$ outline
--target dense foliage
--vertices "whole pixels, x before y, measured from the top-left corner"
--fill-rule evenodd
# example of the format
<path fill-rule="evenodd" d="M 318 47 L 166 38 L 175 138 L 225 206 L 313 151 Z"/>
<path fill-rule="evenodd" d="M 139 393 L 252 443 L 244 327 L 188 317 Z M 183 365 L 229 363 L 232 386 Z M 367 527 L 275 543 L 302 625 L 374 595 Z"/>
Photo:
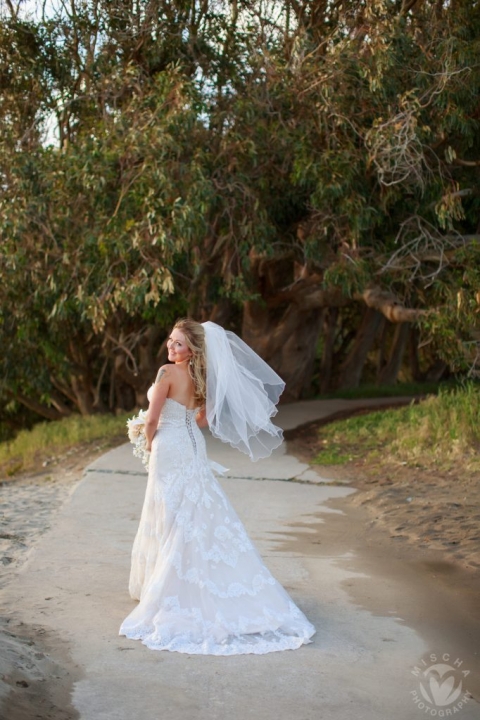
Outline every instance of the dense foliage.
<path fill-rule="evenodd" d="M 27 15 L 9 2 L 0 29 L 0 261 L 1 417 L 18 420 L 19 404 L 48 418 L 144 404 L 146 390 L 163 358 L 163 341 L 173 318 L 187 313 L 201 320 L 210 318 L 236 329 L 283 375 L 292 398 L 309 391 L 314 377 L 317 389 L 358 384 L 363 373 L 383 382 L 395 380 L 409 347 L 407 372 L 414 378 L 441 376 L 447 366 L 467 370 L 475 366 L 477 313 L 480 306 L 479 186 L 480 158 L 480 5 L 474 0 L 257 1 L 187 0 L 75 0 L 46 14 Z"/>

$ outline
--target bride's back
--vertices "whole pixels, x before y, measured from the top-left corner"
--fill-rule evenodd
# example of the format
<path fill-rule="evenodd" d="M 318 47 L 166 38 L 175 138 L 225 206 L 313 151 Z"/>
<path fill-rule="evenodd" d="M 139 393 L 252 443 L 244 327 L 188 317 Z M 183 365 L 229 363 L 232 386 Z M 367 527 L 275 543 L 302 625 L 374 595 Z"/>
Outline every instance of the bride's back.
<path fill-rule="evenodd" d="M 186 366 L 175 364 L 168 367 L 168 373 L 170 376 L 170 385 L 167 397 L 172 399 L 190 409 L 195 408 L 195 390 L 193 381 Z"/>

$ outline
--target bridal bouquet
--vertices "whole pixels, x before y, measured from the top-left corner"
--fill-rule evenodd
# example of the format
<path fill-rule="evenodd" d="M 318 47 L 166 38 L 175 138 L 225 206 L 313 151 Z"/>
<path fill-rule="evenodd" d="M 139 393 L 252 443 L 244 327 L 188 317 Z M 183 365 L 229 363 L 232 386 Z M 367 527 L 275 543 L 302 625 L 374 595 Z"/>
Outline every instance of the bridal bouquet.
<path fill-rule="evenodd" d="M 144 466 L 148 468 L 149 459 L 150 453 L 145 448 L 146 444 L 145 429 L 145 425 L 146 411 L 140 410 L 139 414 L 127 420 L 127 429 L 128 437 L 133 446 L 133 456 L 140 458 Z"/>

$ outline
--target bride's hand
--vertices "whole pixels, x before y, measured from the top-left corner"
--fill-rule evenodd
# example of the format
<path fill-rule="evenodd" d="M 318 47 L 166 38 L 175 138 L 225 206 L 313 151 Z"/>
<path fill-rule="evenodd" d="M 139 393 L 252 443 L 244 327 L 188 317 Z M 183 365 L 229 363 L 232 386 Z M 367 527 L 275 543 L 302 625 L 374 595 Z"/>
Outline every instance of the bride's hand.
<path fill-rule="evenodd" d="M 151 452 L 151 448 L 152 449 L 151 443 L 147 443 L 146 442 L 145 449 L 147 452 Z"/>

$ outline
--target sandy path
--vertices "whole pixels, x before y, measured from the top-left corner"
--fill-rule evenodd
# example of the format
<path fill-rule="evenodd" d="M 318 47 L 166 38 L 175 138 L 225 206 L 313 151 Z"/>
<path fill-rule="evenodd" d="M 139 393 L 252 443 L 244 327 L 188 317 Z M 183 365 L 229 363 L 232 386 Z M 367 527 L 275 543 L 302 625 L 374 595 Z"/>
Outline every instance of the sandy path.
<path fill-rule="evenodd" d="M 27 478 L 13 482 L 9 481 L 0 487 L 0 517 L 1 521 L 0 542 L 0 587 L 4 587 L 17 569 L 25 562 L 28 552 L 36 543 L 44 532 L 48 530 L 58 510 L 68 498 L 80 478 L 67 477 L 51 477 Z"/>
<path fill-rule="evenodd" d="M 9 720 L 28 718 L 81 718 L 85 720 L 199 719 L 232 717 L 277 720 L 321 718 L 401 720 L 426 716 L 414 699 L 420 697 L 420 679 L 412 672 L 416 666 L 423 673 L 428 653 L 447 654 L 453 668 L 454 657 L 470 675 L 463 677 L 462 694 L 454 705 L 464 702 L 455 714 L 464 720 L 479 718 L 478 659 L 469 640 L 476 629 L 466 600 L 416 567 L 405 567 L 405 560 L 365 545 L 363 515 L 343 512 L 342 500 L 355 491 L 347 486 L 324 484 L 318 473 L 280 448 L 269 461 L 252 464 L 226 446 L 210 442 L 210 456 L 230 468 L 230 474 L 221 482 L 269 567 L 318 629 L 313 643 L 296 651 L 229 658 L 202 657 L 150 651 L 137 642 L 118 637 L 118 626 L 132 606 L 127 590 L 130 551 L 143 498 L 145 480 L 140 463 L 131 456 L 129 445 L 116 449 L 95 462 L 59 510 L 50 529 L 38 538 L 29 556 L 1 593 L 6 640 L 3 644 L 0 692 L 0 714 Z M 348 407 L 350 400 L 325 403 L 301 403 L 283 408 L 278 419 L 285 429 Z M 433 602 L 442 606 L 432 612 Z"/>

